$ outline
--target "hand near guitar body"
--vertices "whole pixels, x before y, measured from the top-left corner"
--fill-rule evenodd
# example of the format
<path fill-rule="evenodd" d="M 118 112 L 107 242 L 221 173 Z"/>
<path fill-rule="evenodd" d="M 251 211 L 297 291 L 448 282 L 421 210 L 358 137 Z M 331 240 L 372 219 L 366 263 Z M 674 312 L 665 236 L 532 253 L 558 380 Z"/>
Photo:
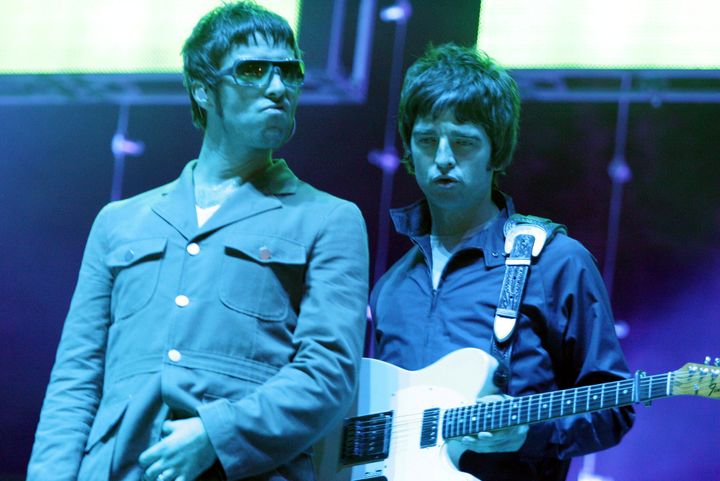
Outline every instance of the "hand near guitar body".
<path fill-rule="evenodd" d="M 464 448 L 475 452 L 482 453 L 514 452 L 519 450 L 523 445 L 526 439 L 528 431 L 528 425 L 519 425 L 492 432 L 481 432 L 476 435 L 470 436 L 462 436 L 461 441 Z M 511 399 L 513 398 L 508 395 L 493 394 L 476 399 L 478 403 L 487 403 Z"/>

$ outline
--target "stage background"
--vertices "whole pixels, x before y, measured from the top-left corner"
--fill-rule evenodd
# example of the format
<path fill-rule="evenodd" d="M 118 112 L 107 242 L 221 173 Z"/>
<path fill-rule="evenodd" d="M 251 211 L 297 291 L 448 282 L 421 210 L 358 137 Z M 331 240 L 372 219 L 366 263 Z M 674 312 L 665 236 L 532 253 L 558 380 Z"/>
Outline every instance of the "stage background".
<path fill-rule="evenodd" d="M 109 143 L 116 129 L 119 106 L 108 103 L 72 103 L 52 105 L 0 105 L 0 213 L 4 250 L 0 270 L 0 480 L 22 479 L 47 381 L 87 235 L 96 212 L 109 200 L 114 166 Z M 613 298 L 615 315 L 630 327 L 622 343 L 632 370 L 643 369 L 652 374 L 678 369 L 686 362 L 702 362 L 705 356 L 720 356 L 717 339 L 720 332 L 720 170 L 717 143 L 720 138 L 720 103 L 634 103 L 630 106 L 626 158 L 633 175 L 624 192 Z M 549 217 L 568 226 L 569 233 L 584 243 L 603 266 L 611 187 L 606 167 L 612 158 L 618 105 L 611 102 L 524 102 L 519 147 L 509 175 L 502 182 L 503 190 L 513 195 L 520 212 Z M 276 154 L 286 159 L 298 175 L 315 186 L 357 203 L 366 217 L 373 262 L 377 240 L 381 171 L 367 160 L 369 150 L 382 148 L 395 24 L 379 22 L 375 25 L 367 102 L 336 105 L 300 105 L 296 137 Z M 719 402 L 696 398 L 674 398 L 639 407 L 636 425 L 619 446 L 596 455 L 596 473 L 620 481 L 690 481 L 720 479 L 717 442 L 720 429 Z M 197 154 L 202 136 L 192 126 L 187 105 L 134 105 L 129 110 L 128 137 L 144 142 L 144 155 L 127 158 L 122 195 L 128 197 L 176 178 L 183 165 Z M 473 43 L 477 19 L 461 12 L 478 8 L 468 1 L 448 1 L 447 15 L 438 15 L 434 2 L 415 2 L 403 60 L 405 67 L 420 55 L 429 41 Z M 402 206 L 420 197 L 413 179 L 399 169 L 391 205 Z M 389 260 L 396 260 L 410 245 L 405 239 L 391 234 Z M 576 462 L 570 479 L 577 479 L 580 462 Z"/>

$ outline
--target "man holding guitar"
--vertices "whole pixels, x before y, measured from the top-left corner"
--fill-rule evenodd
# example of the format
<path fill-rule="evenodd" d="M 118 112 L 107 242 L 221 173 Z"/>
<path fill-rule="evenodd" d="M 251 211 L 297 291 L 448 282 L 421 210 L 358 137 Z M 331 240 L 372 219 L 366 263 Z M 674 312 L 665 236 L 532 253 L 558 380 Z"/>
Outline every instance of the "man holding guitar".
<path fill-rule="evenodd" d="M 429 49 L 409 70 L 404 81 L 399 112 L 399 127 L 405 150 L 404 163 L 425 195 L 423 201 L 391 212 L 397 231 L 411 238 L 415 245 L 379 281 L 371 294 L 371 309 L 376 325 L 376 357 L 410 371 L 425 368 L 448 354 L 467 347 L 494 353 L 507 369 L 505 385 L 481 401 L 529 395 L 627 379 L 630 375 L 614 329 L 613 317 L 604 284 L 591 254 L 556 225 L 535 217 L 530 220 L 548 234 L 544 247 L 536 238 L 536 251 L 524 261 L 515 261 L 514 246 L 505 244 L 515 209 L 511 199 L 498 190 L 498 178 L 509 167 L 516 143 L 520 108 L 519 94 L 514 80 L 484 53 L 450 44 Z M 525 407 L 509 401 L 505 429 L 458 437 L 457 468 L 485 481 L 565 480 L 571 457 L 608 448 L 618 443 L 634 422 L 632 406 L 585 412 L 597 396 L 582 401 L 583 413 L 543 422 L 514 424 L 514 416 L 542 413 L 546 403 Z M 470 385 L 483 376 L 493 377 L 466 364 L 464 373 Z M 551 400 L 562 407 L 579 405 L 576 392 L 573 399 Z M 505 274 L 522 263 L 528 267 L 521 277 Z M 446 376 L 458 377 L 456 370 L 448 370 Z M 600 402 L 610 396 L 600 393 Z M 526 224 L 527 217 L 514 223 Z"/>

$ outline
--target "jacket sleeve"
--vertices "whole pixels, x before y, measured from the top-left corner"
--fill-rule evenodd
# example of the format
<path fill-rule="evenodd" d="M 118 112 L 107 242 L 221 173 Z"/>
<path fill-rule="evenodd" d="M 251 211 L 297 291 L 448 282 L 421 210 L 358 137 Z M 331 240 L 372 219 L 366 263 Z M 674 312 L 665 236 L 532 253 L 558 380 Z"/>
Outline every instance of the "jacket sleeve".
<path fill-rule="evenodd" d="M 112 287 L 112 276 L 104 261 L 106 246 L 103 224 L 104 211 L 101 211 L 94 223 L 86 245 L 77 284 L 65 322 L 40 417 L 28 469 L 27 481 L 76 480 L 89 432 L 101 397 L 106 344 L 110 317 L 110 298 Z"/>
<path fill-rule="evenodd" d="M 221 399 L 199 406 L 198 411 L 229 481 L 267 472 L 289 461 L 305 451 L 346 414 L 352 401 L 365 331 L 368 282 L 368 260 L 367 237 L 364 221 L 356 205 L 344 202 L 336 206 L 326 215 L 312 245 L 305 280 L 304 293 L 293 338 L 295 354 L 291 362 L 251 394 L 237 401 Z"/>
<path fill-rule="evenodd" d="M 547 307 L 548 345 L 555 368 L 558 388 L 563 389 L 627 379 L 630 374 L 614 328 L 614 321 L 607 293 L 594 259 L 588 251 L 575 241 L 562 235 L 552 242 L 563 242 L 563 249 L 549 249 L 541 255 L 550 254 L 543 261 L 541 273 L 548 303 Z M 615 446 L 629 430 L 634 422 L 634 411 L 631 405 L 561 419 L 531 426 L 521 454 L 531 457 L 547 457 L 565 459 Z"/>

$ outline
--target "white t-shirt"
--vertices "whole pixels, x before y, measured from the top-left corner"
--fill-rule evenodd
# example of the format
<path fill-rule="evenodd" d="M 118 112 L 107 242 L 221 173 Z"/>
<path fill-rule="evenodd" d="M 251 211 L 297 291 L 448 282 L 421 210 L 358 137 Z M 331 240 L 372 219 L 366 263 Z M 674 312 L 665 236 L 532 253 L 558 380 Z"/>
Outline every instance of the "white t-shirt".
<path fill-rule="evenodd" d="M 433 289 L 437 290 L 442 273 L 450 258 L 456 246 L 460 244 L 465 240 L 486 229 L 491 225 L 495 218 L 495 217 L 482 224 L 462 234 L 450 235 L 430 235 L 430 242 L 432 253 L 432 279 Z M 446 246 L 453 246 L 449 251 Z"/>
<path fill-rule="evenodd" d="M 206 208 L 199 207 L 201 206 L 196 205 L 196 211 L 197 215 L 198 227 L 202 227 L 219 208 L 221 204 L 217 204 Z"/>

